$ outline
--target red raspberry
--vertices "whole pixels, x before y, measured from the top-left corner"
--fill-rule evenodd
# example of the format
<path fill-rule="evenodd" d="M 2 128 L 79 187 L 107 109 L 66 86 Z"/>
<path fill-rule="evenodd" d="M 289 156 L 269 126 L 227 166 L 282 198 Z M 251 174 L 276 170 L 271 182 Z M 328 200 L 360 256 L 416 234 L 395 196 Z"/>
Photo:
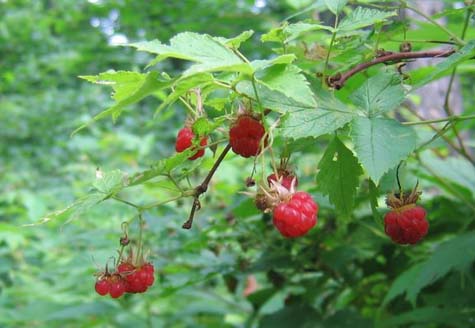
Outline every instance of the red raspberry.
<path fill-rule="evenodd" d="M 112 276 L 110 279 L 110 289 L 109 293 L 112 298 L 117 298 L 123 295 L 126 291 L 126 283 L 121 276 L 117 274 L 117 275 Z"/>
<path fill-rule="evenodd" d="M 261 140 L 265 134 L 265 130 L 261 122 L 249 115 L 241 115 L 232 126 L 229 133 L 231 147 L 234 152 L 246 158 L 258 155 L 261 150 Z"/>
<path fill-rule="evenodd" d="M 298 185 L 298 178 L 291 173 L 286 170 L 278 170 L 278 176 L 274 173 L 268 176 L 267 179 L 269 186 L 272 186 L 272 181 L 279 181 L 279 177 L 281 179 L 280 184 L 284 187 L 289 190 L 291 189 L 292 182 L 295 178 L 294 187 L 295 189 Z"/>
<path fill-rule="evenodd" d="M 175 146 L 176 151 L 180 153 L 189 148 L 192 147 L 193 141 L 195 135 L 192 130 L 192 129 L 188 127 L 183 127 L 178 133 Z M 188 158 L 190 160 L 194 160 L 203 156 L 205 152 L 205 149 L 199 149 L 195 154 Z M 200 142 L 200 146 L 207 146 L 207 137 L 203 137 Z"/>
<path fill-rule="evenodd" d="M 95 284 L 95 290 L 99 295 L 103 296 L 108 294 L 110 290 L 110 283 L 108 279 L 106 278 L 102 278 L 98 280 L 97 280 Z"/>
<path fill-rule="evenodd" d="M 429 226 L 428 222 L 425 218 L 426 216 L 426 212 L 421 206 L 415 206 L 413 207 L 396 209 L 386 214 L 384 219 L 385 229 L 385 233 L 395 242 L 399 244 L 415 244 L 427 234 Z"/>
<path fill-rule="evenodd" d="M 317 222 L 318 204 L 314 202 L 310 194 L 303 192 L 297 192 L 292 195 L 289 201 L 278 204 L 273 210 L 273 224 L 283 236 L 291 238 L 298 237 L 306 234 Z"/>
<path fill-rule="evenodd" d="M 118 272 L 122 275 L 126 283 L 125 287 L 127 292 L 134 293 L 141 293 L 146 291 L 154 282 L 154 269 L 152 263 L 145 263 L 140 267 L 136 267 L 130 263 L 124 262 L 119 264 L 117 268 Z"/>

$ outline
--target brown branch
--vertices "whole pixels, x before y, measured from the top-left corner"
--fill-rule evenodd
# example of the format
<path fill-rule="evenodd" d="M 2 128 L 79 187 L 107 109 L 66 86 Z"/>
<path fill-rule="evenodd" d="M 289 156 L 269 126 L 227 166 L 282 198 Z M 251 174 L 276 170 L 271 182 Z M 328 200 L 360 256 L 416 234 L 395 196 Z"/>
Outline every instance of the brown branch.
<path fill-rule="evenodd" d="M 201 208 L 201 204 L 199 200 L 200 195 L 206 192 L 209 184 L 211 180 L 217 169 L 231 148 L 229 143 L 221 153 L 211 169 L 206 177 L 201 184 L 196 187 L 194 197 L 192 208 L 188 219 L 182 226 L 183 229 L 191 229 L 192 225 L 195 213 L 195 212 Z"/>
<path fill-rule="evenodd" d="M 447 57 L 453 54 L 457 50 L 453 49 L 439 50 L 424 51 L 410 52 L 387 52 L 383 51 L 377 54 L 379 55 L 370 61 L 359 64 L 354 67 L 346 72 L 342 73 L 338 73 L 334 75 L 327 78 L 327 84 L 332 87 L 338 90 L 342 88 L 347 80 L 357 73 L 367 69 L 372 66 L 382 63 L 397 63 L 408 59 L 427 58 Z"/>

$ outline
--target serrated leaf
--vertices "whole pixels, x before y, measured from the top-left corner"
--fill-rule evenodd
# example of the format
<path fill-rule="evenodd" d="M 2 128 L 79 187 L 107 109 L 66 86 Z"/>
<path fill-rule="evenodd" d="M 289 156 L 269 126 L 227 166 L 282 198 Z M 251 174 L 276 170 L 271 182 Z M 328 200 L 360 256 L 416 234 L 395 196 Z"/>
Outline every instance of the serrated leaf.
<path fill-rule="evenodd" d="M 408 270 L 399 275 L 395 281 L 394 281 L 384 299 L 382 306 L 385 306 L 391 301 L 398 296 L 405 293 L 411 285 L 413 281 L 417 278 L 422 267 L 422 263 L 413 266 Z"/>
<path fill-rule="evenodd" d="M 82 78 L 90 82 L 112 86 L 114 92 L 112 97 L 116 101 L 113 106 L 98 114 L 89 122 L 76 129 L 73 133 L 74 134 L 96 121 L 101 119 L 110 115 L 115 119 L 119 116 L 123 108 L 130 105 L 138 102 L 147 96 L 151 95 L 158 90 L 169 87 L 173 81 L 159 79 L 159 75 L 158 72 L 150 72 L 144 74 L 133 72 L 118 71 L 120 72 L 110 72 L 102 73 L 97 76 L 82 76 Z"/>
<path fill-rule="evenodd" d="M 397 11 L 382 11 L 374 9 L 358 7 L 342 20 L 338 26 L 337 30 L 340 34 L 340 32 L 345 32 L 352 31 L 368 26 L 372 25 L 376 23 L 385 21 L 386 19 L 393 16 L 397 16 Z"/>
<path fill-rule="evenodd" d="M 327 7 L 333 14 L 338 15 L 345 6 L 347 4 L 348 0 L 324 0 L 325 3 Z"/>
<path fill-rule="evenodd" d="M 92 185 L 100 192 L 111 195 L 115 193 L 124 187 L 127 183 L 127 177 L 125 173 L 120 170 L 114 170 L 109 172 L 102 172 L 97 176 L 95 181 Z"/>
<path fill-rule="evenodd" d="M 320 89 L 317 93 L 318 103 L 318 107 L 297 107 L 291 108 L 282 123 L 281 128 L 282 134 L 286 137 L 296 139 L 310 137 L 318 137 L 325 134 L 331 133 L 342 127 L 354 118 L 355 113 L 349 110 L 348 106 L 341 102 L 328 92 Z"/>
<path fill-rule="evenodd" d="M 256 76 L 258 81 L 270 89 L 278 91 L 288 97 L 296 100 L 300 103 L 310 106 L 316 106 L 315 96 L 311 90 L 307 81 L 299 68 L 293 65 L 275 65 L 259 72 Z"/>
<path fill-rule="evenodd" d="M 415 89 L 419 88 L 432 81 L 439 78 L 444 75 L 447 71 L 451 70 L 461 63 L 474 57 L 475 55 L 475 40 L 471 40 L 463 47 L 455 53 L 451 55 L 441 62 L 434 66 L 430 74 L 425 75 L 425 77 L 417 82 L 414 86 L 414 90 Z"/>
<path fill-rule="evenodd" d="M 357 188 L 359 184 L 359 177 L 363 172 L 359 164 L 357 159 L 349 149 L 336 137 L 328 146 L 318 166 L 319 170 L 317 177 L 317 182 L 319 190 L 324 194 L 328 195 L 331 203 L 335 205 L 337 211 L 345 217 L 349 217 L 352 212 Z"/>
<path fill-rule="evenodd" d="M 359 160 L 373 181 L 377 184 L 382 175 L 391 168 L 396 166 L 400 161 L 404 159 L 415 149 L 416 143 L 416 135 L 412 128 L 402 125 L 398 122 L 392 119 L 372 118 L 358 117 L 352 121 L 352 127 L 351 136 L 355 145 L 355 150 Z"/>
<path fill-rule="evenodd" d="M 214 38 L 209 35 L 190 32 L 184 32 L 176 35 L 170 41 L 170 45 L 166 45 L 157 40 L 128 44 L 140 51 L 144 51 L 158 55 L 156 59 L 148 66 L 153 65 L 167 58 L 176 58 L 196 62 L 182 74 L 186 76 L 202 72 L 223 71 L 229 71 L 242 72 L 252 74 L 252 67 L 246 63 L 218 38 Z"/>
<path fill-rule="evenodd" d="M 222 41 L 223 43 L 232 48 L 238 49 L 242 43 L 246 41 L 254 35 L 254 31 L 252 30 L 248 30 L 241 33 L 237 36 L 232 38 L 227 39 L 225 38 L 216 38 Z"/>
<path fill-rule="evenodd" d="M 404 90 L 401 85 L 400 77 L 394 74 L 382 73 L 370 78 L 363 83 L 350 97 L 354 104 L 364 109 L 368 117 L 373 117 L 394 109 L 405 99 L 405 95 Z"/>
<path fill-rule="evenodd" d="M 313 107 L 302 103 L 292 98 L 288 97 L 284 94 L 276 90 L 272 90 L 262 83 L 256 82 L 256 87 L 259 98 L 263 107 L 271 109 L 278 112 L 284 113 L 287 111 L 296 110 L 294 109 L 315 108 Z M 242 93 L 255 100 L 256 96 L 252 83 L 249 81 L 242 81 L 237 84 L 236 88 L 238 92 Z"/>

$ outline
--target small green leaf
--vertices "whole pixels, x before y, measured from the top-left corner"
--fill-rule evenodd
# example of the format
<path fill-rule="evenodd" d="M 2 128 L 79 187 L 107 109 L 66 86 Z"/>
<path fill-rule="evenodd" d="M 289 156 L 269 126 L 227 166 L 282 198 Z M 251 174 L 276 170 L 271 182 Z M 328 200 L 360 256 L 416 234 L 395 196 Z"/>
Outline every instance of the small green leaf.
<path fill-rule="evenodd" d="M 160 79 L 158 72 L 151 72 L 144 74 L 133 72 L 128 72 L 121 71 L 117 72 L 110 72 L 102 73 L 97 76 L 82 76 L 80 77 L 86 80 L 98 84 L 110 85 L 115 90 L 112 97 L 115 101 L 116 104 L 95 116 L 92 120 L 76 129 L 72 134 L 76 133 L 94 122 L 110 115 L 115 119 L 119 116 L 123 108 L 130 105 L 138 102 L 147 96 L 151 95 L 156 91 L 171 86 L 173 81 Z"/>
<path fill-rule="evenodd" d="M 341 21 L 337 29 L 338 32 L 347 32 L 352 31 L 368 26 L 372 25 L 379 22 L 383 22 L 390 17 L 397 16 L 397 11 L 382 11 L 368 8 L 358 7 Z"/>
<path fill-rule="evenodd" d="M 262 70 L 266 68 L 274 65 L 283 64 L 289 64 L 293 62 L 296 58 L 297 57 L 293 54 L 287 54 L 279 56 L 278 56 L 268 60 L 255 60 L 250 63 L 254 69 L 255 71 Z"/>
<path fill-rule="evenodd" d="M 338 15 L 345 6 L 347 4 L 348 0 L 324 0 L 325 3 L 327 7 L 333 14 Z"/>
<path fill-rule="evenodd" d="M 229 39 L 223 38 L 215 38 L 221 41 L 228 46 L 235 49 L 238 49 L 242 43 L 246 41 L 253 36 L 254 32 L 253 30 L 249 30 L 241 33 L 237 36 Z"/>
<path fill-rule="evenodd" d="M 326 30 L 332 32 L 334 31 L 334 28 L 329 26 L 318 24 L 312 23 L 298 22 L 294 24 L 288 24 L 287 22 L 278 27 L 273 29 L 268 32 L 261 37 L 261 42 L 272 42 L 287 43 L 298 38 L 303 34 L 308 32 L 320 30 Z"/>
<path fill-rule="evenodd" d="M 383 174 L 403 160 L 415 149 L 416 143 L 416 135 L 412 128 L 404 126 L 392 119 L 370 118 L 359 117 L 353 120 L 351 135 L 354 143 L 356 152 L 360 162 L 368 173 L 372 180 L 377 183 Z"/>
<path fill-rule="evenodd" d="M 419 88 L 430 82 L 439 78 L 444 75 L 447 71 L 451 70 L 461 63 L 474 57 L 475 55 L 475 40 L 471 40 L 462 48 L 455 53 L 451 55 L 441 62 L 434 66 L 432 71 L 424 76 L 425 77 L 420 80 L 415 83 L 414 88 L 415 89 Z"/>
<path fill-rule="evenodd" d="M 98 171 L 101 173 L 96 175 L 96 181 L 92 184 L 98 191 L 108 195 L 113 194 L 117 192 L 124 187 L 127 183 L 127 177 L 125 173 L 120 170 L 116 170 L 108 172 L 104 172 Z"/>
<path fill-rule="evenodd" d="M 316 106 L 315 96 L 311 90 L 307 81 L 299 68 L 293 65 L 275 65 L 259 72 L 256 76 L 257 80 L 270 89 L 278 91 L 288 97 L 296 100 L 300 103 L 310 106 Z"/>
<path fill-rule="evenodd" d="M 200 136 L 208 135 L 210 132 L 211 126 L 209 122 L 206 117 L 201 117 L 194 122 L 192 126 L 192 130 L 195 135 Z"/>
<path fill-rule="evenodd" d="M 394 109 L 405 99 L 405 95 L 404 90 L 401 85 L 400 77 L 395 74 L 381 73 L 370 78 L 363 83 L 350 97 L 354 104 L 364 109 L 368 117 L 373 117 Z"/>
<path fill-rule="evenodd" d="M 317 94 L 319 102 L 317 107 L 300 107 L 291 108 L 283 121 L 281 126 L 282 132 L 285 137 L 297 139 L 301 138 L 312 137 L 316 138 L 322 135 L 330 133 L 342 127 L 354 118 L 355 113 L 349 110 L 347 106 L 334 97 L 333 94 L 323 90 L 319 90 Z"/>
<path fill-rule="evenodd" d="M 317 177 L 317 182 L 319 190 L 328 195 L 331 203 L 335 205 L 337 211 L 345 217 L 349 217 L 352 212 L 357 188 L 359 184 L 359 177 L 363 172 L 359 164 L 357 159 L 349 149 L 336 137 L 328 146 L 318 166 L 319 170 Z"/>

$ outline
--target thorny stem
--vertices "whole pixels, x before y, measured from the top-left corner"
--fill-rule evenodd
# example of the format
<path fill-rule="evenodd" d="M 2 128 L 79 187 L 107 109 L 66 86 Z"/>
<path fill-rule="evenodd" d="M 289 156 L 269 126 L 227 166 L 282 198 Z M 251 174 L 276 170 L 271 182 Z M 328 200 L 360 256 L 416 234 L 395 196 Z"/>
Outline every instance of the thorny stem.
<path fill-rule="evenodd" d="M 209 184 L 211 180 L 217 169 L 231 148 L 229 143 L 224 149 L 205 178 L 202 183 L 195 188 L 193 196 L 194 198 L 192 208 L 188 219 L 182 226 L 183 229 L 191 229 L 194 217 L 196 211 L 200 209 L 201 205 L 199 199 L 200 195 L 206 192 Z"/>
<path fill-rule="evenodd" d="M 338 15 L 336 15 L 335 18 L 334 29 L 332 33 L 332 37 L 330 43 L 329 48 L 326 55 L 323 73 L 323 76 L 326 76 L 326 72 L 328 68 L 329 61 L 331 52 L 336 38 L 336 33 L 337 35 L 336 29 L 338 25 Z"/>
<path fill-rule="evenodd" d="M 413 52 L 388 52 L 367 62 L 362 63 L 357 65 L 351 69 L 346 72 L 342 73 L 338 73 L 334 75 L 327 78 L 327 84 L 332 87 L 338 90 L 342 88 L 347 80 L 357 73 L 367 69 L 372 66 L 382 63 L 397 63 L 409 59 L 439 57 L 447 57 L 455 53 L 455 49 L 448 49 L 444 50 L 419 51 Z"/>

